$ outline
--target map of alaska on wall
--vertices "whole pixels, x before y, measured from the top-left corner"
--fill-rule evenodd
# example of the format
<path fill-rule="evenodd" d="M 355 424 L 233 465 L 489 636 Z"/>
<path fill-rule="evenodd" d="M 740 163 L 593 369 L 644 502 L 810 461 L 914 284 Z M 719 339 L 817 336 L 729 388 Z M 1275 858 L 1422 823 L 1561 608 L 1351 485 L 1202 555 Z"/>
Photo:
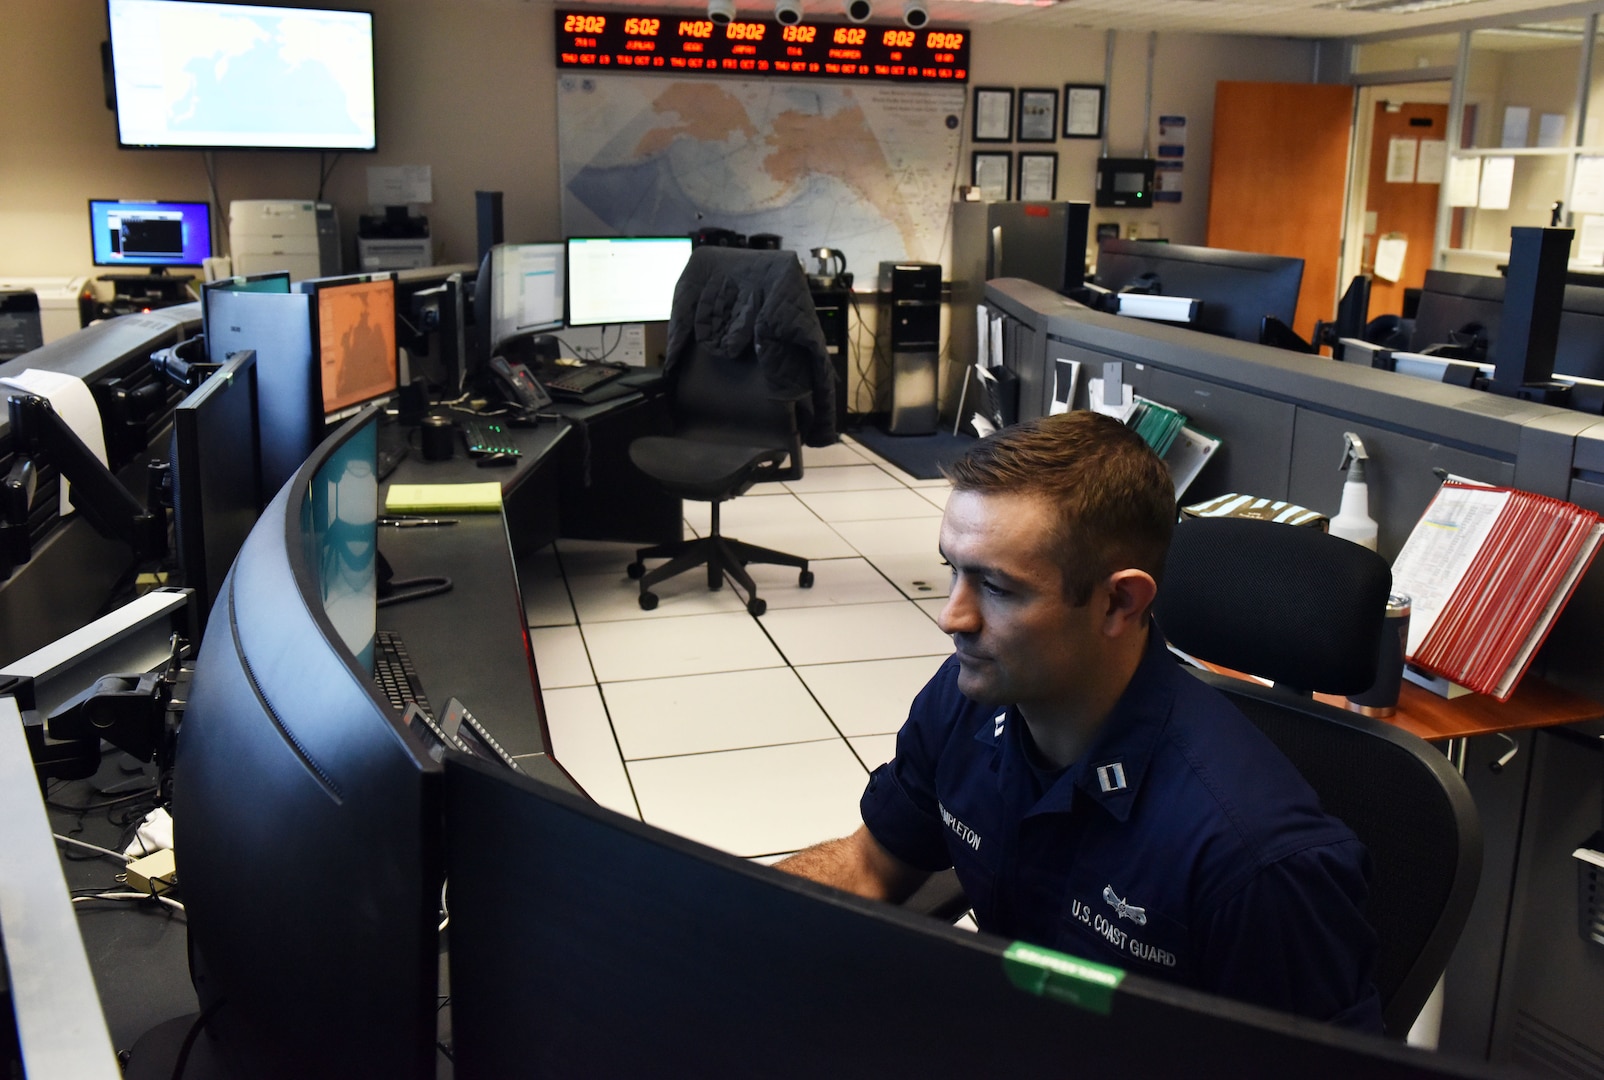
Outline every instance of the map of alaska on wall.
<path fill-rule="evenodd" d="M 822 84 L 812 81 L 588 75 L 559 75 L 558 111 L 563 227 L 567 235 L 683 235 L 706 226 L 780 235 L 783 247 L 803 254 L 822 246 L 843 251 L 860 287 L 873 290 L 880 260 L 941 261 L 957 174 L 964 85 Z"/>

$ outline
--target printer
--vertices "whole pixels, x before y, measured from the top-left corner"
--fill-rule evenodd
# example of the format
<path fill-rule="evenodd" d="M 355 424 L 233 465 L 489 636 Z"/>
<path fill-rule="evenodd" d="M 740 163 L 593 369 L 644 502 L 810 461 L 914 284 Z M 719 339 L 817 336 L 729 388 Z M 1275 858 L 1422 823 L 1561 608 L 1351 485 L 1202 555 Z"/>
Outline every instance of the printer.
<path fill-rule="evenodd" d="M 293 281 L 341 274 L 340 231 L 337 210 L 332 204 L 313 201 L 279 200 L 235 200 L 229 203 L 229 234 L 234 273 L 242 276 L 277 271 L 288 271 Z"/>

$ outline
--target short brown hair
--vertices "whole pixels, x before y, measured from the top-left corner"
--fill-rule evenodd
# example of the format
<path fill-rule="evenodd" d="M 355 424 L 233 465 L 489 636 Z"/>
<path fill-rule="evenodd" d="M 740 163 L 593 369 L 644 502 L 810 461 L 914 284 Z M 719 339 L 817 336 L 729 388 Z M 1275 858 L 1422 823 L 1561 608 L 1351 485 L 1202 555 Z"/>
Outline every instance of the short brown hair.
<path fill-rule="evenodd" d="M 1119 569 L 1136 568 L 1160 579 L 1175 522 L 1176 506 L 1172 480 L 1164 463 L 1134 431 L 1114 419 L 1089 411 L 1072 411 L 1013 425 L 979 441 L 943 472 L 956 490 L 992 494 L 1036 494 L 1050 499 L 1060 509 L 1056 546 L 1066 593 L 1077 606 L 1088 602 L 1095 585 Z"/>

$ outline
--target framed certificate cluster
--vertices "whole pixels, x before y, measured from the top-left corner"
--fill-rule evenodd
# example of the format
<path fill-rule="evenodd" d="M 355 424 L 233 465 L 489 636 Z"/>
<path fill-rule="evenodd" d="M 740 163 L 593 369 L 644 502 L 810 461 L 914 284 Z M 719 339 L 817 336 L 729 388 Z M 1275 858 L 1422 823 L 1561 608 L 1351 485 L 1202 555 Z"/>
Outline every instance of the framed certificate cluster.
<path fill-rule="evenodd" d="M 1062 97 L 1054 88 L 975 86 L 971 143 L 1055 143 L 1058 138 L 1101 137 L 1103 86 L 1066 84 Z M 1050 201 L 1057 197 L 1058 153 L 1050 150 L 1012 152 L 1000 149 L 977 149 L 972 152 L 970 184 L 987 200 Z"/>

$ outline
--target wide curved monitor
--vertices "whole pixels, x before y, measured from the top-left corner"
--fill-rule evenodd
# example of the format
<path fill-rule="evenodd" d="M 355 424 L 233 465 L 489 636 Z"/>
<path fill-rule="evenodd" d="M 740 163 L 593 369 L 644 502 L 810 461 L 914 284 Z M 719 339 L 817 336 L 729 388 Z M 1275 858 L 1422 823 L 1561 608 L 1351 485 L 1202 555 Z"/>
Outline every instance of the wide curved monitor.
<path fill-rule="evenodd" d="M 378 495 L 374 408 L 368 408 L 322 443 L 270 503 L 242 548 L 213 608 L 178 739 L 173 808 L 190 937 L 192 975 L 205 1018 L 198 1052 L 222 1058 L 244 1076 L 420 1078 L 435 1076 L 438 904 L 443 872 L 440 838 L 439 768 L 380 695 L 371 674 Z"/>
<path fill-rule="evenodd" d="M 107 0 L 111 69 L 120 146 L 146 148 L 376 150 L 373 17 L 371 12 L 179 0 Z"/>
<path fill-rule="evenodd" d="M 1100 244 L 1095 277 L 1096 285 L 1116 292 L 1131 287 L 1168 296 L 1201 300 L 1201 308 L 1194 325 L 1196 329 L 1245 341 L 1258 342 L 1264 317 L 1272 317 L 1293 326 L 1304 264 L 1300 258 L 1146 241 L 1104 239 Z"/>
<path fill-rule="evenodd" d="M 455 1075 L 462 1080 L 515 1076 L 1011 1077 L 1015 1076 L 1353 1078 L 1497 1075 L 1487 1066 L 1241 1003 L 982 933 L 968 932 L 892 906 L 858 899 L 664 832 L 488 763 L 448 754 L 445 773 L 451 908 L 451 974 Z"/>

